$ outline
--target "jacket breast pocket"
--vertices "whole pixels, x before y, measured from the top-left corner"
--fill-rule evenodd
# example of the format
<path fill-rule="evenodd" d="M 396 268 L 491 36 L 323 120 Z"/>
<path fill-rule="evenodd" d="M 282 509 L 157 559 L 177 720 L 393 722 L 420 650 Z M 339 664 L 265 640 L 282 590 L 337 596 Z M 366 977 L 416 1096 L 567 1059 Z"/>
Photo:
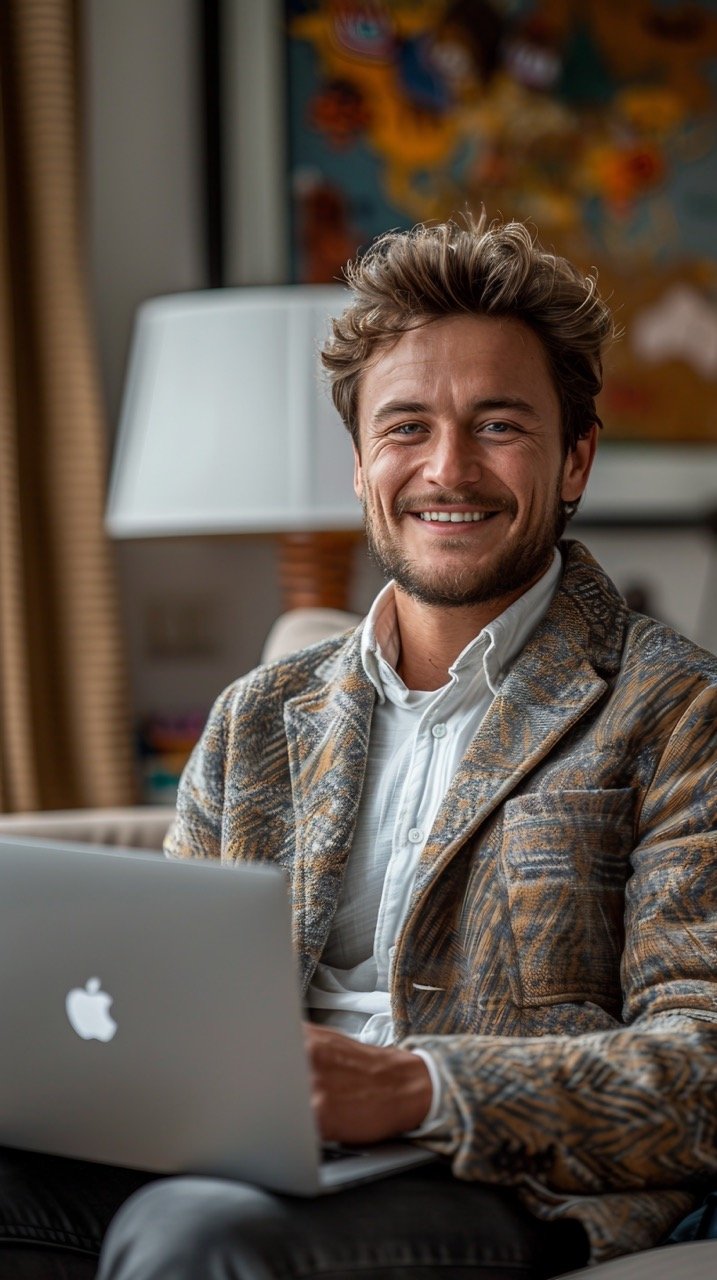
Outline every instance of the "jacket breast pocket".
<path fill-rule="evenodd" d="M 507 892 L 518 1002 L 523 1007 L 570 1002 L 593 1001 L 614 1014 L 621 1006 L 620 965 L 624 941 L 624 892 L 633 840 L 635 795 L 630 788 L 623 789 L 532 794 L 511 799 L 505 804 L 501 859 Z"/>

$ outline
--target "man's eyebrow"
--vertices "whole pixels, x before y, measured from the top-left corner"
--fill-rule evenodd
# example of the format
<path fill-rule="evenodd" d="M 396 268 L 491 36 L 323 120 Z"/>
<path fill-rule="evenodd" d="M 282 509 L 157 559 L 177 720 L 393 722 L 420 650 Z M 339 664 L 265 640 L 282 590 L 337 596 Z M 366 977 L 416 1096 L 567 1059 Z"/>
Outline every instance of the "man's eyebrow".
<path fill-rule="evenodd" d="M 474 411 L 483 412 L 496 412 L 508 409 L 516 410 L 539 421 L 540 415 L 531 403 L 518 397 L 501 396 L 477 399 L 473 402 L 472 407 Z"/>
<path fill-rule="evenodd" d="M 473 401 L 470 408 L 475 412 L 498 412 L 502 410 L 516 410 L 537 420 L 541 418 L 534 406 L 520 397 L 500 396 L 480 398 Z M 430 412 L 430 406 L 423 402 L 415 401 L 393 400 L 382 404 L 372 415 L 371 420 L 374 424 L 379 424 L 398 415 L 409 414 L 419 414 Z"/>
<path fill-rule="evenodd" d="M 426 403 L 415 401 L 393 400 L 382 404 L 371 416 L 371 421 L 378 424 L 397 415 L 406 414 L 424 413 L 430 411 Z"/>

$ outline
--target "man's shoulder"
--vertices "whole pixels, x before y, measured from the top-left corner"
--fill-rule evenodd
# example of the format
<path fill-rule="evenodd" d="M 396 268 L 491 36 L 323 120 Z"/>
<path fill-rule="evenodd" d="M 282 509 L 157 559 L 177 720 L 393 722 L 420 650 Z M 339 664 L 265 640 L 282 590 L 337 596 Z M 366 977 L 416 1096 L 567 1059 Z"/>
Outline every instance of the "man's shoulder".
<path fill-rule="evenodd" d="M 643 674 L 651 680 L 672 677 L 700 685 L 717 685 L 717 657 L 664 622 L 631 610 L 605 571 L 581 543 L 573 542 L 563 545 L 566 562 L 560 595 L 580 615 L 587 646 L 599 665 L 620 673 Z"/>
<path fill-rule="evenodd" d="M 649 674 L 652 680 L 672 678 L 675 682 L 694 685 L 700 688 L 710 686 L 717 691 L 717 656 L 688 638 L 669 625 L 646 615 L 629 611 L 624 652 L 624 667 Z"/>

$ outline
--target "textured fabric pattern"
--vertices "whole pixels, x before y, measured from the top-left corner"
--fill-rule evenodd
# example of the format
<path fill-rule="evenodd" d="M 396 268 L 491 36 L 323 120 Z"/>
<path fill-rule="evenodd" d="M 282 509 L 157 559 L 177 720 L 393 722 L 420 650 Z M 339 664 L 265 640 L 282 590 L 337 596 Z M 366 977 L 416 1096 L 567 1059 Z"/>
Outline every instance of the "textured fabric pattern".
<path fill-rule="evenodd" d="M 393 968 L 392 1010 L 398 1039 L 430 1050 L 441 1071 L 451 1119 L 444 1130 L 421 1141 L 451 1156 L 456 1177 L 515 1187 L 526 1204 L 542 1218 L 578 1217 L 588 1230 L 595 1259 L 654 1245 L 697 1202 L 700 1179 L 717 1174 L 717 953 L 715 874 L 717 795 L 717 660 L 652 619 L 633 614 L 580 543 L 566 543 L 562 587 L 495 698 L 453 781 L 420 859 L 411 906 L 399 939 Z M 362 670 L 358 632 L 257 670 L 221 695 L 181 783 L 177 818 L 166 843 L 169 855 L 277 862 L 290 874 L 296 949 L 305 988 L 324 949 L 351 845 L 363 780 L 375 693 Z"/>

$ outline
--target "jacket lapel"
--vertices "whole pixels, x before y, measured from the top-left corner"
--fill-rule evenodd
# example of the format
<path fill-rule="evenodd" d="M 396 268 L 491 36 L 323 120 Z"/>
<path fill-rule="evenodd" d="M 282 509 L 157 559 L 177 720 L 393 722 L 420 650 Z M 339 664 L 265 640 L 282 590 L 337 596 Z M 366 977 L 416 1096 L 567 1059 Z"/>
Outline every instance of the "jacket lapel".
<path fill-rule="evenodd" d="M 616 589 L 580 543 L 565 544 L 566 564 L 562 583 L 548 612 L 512 668 L 464 757 L 436 818 L 431 836 L 421 855 L 414 893 L 415 906 L 461 847 L 606 692 L 609 678 L 619 669 L 627 611 Z"/>
<path fill-rule="evenodd" d="M 284 710 L 296 835 L 296 849 L 293 873 L 293 897 L 294 943 L 300 964 L 304 991 L 323 951 L 339 896 L 344 871 L 352 843 L 365 772 L 375 691 L 364 671 L 360 658 L 360 628 L 335 657 L 317 671 L 321 686 L 288 701 Z"/>

